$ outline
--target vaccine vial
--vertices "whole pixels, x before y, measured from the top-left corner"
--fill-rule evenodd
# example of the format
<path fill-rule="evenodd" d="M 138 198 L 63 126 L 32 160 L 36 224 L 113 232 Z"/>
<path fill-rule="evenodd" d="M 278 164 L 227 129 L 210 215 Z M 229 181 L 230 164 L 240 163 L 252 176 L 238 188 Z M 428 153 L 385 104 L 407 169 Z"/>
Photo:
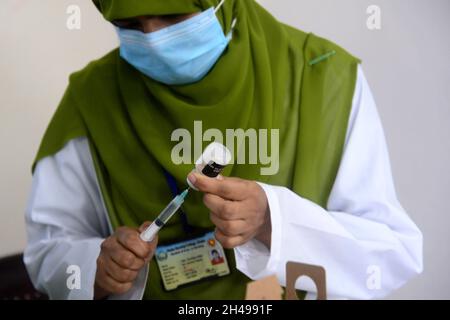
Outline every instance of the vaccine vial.
<path fill-rule="evenodd" d="M 195 167 L 193 171 L 204 175 L 211 178 L 216 178 L 222 171 L 231 161 L 232 158 L 231 153 L 227 147 L 222 144 L 217 142 L 213 142 L 206 147 L 203 153 L 195 163 Z M 190 187 L 191 188 L 198 191 L 198 189 L 194 187 L 187 178 L 187 182 Z"/>

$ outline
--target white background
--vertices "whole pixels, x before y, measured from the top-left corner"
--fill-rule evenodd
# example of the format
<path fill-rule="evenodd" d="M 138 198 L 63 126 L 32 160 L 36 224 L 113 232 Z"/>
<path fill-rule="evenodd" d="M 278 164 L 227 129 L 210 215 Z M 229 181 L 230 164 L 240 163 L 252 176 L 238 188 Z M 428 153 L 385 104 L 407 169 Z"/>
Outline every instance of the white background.
<path fill-rule="evenodd" d="M 387 135 L 398 194 L 403 205 L 424 233 L 425 272 L 394 294 L 390 298 L 450 298 L 450 251 L 448 247 L 450 243 L 450 174 L 449 170 L 450 152 L 450 0 L 339 0 L 261 0 L 260 2 L 279 19 L 300 29 L 313 32 L 336 42 L 363 60 L 363 66 L 374 93 Z M 89 0 L 0 0 L 0 233 L 0 257 L 23 250 L 26 239 L 23 216 L 31 179 L 30 166 L 44 131 L 66 87 L 68 75 L 118 45 L 112 26 L 103 20 Z M 66 28 L 66 10 L 69 4 L 79 5 L 82 13 L 82 30 L 70 31 Z M 373 4 L 380 6 L 382 13 L 382 30 L 372 32 L 366 27 L 367 7 Z"/>

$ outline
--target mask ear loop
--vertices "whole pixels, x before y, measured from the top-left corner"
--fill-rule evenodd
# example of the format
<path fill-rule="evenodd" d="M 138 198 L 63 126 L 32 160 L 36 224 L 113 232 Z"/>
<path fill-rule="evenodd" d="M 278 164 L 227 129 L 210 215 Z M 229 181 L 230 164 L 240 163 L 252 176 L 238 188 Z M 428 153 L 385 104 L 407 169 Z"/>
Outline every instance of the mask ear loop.
<path fill-rule="evenodd" d="M 234 31 L 234 29 L 237 23 L 237 18 L 234 18 L 231 25 L 230 31 L 226 37 L 228 40 L 229 42 L 232 38 L 232 35 Z M 219 4 L 216 7 L 214 11 L 215 15 L 216 14 L 218 10 L 222 7 L 226 0 L 221 0 Z"/>
<path fill-rule="evenodd" d="M 216 7 L 214 11 L 214 13 L 218 13 L 217 12 L 223 5 L 225 1 L 226 0 L 221 0 L 221 1 Z"/>
<path fill-rule="evenodd" d="M 231 25 L 231 31 L 233 31 L 237 23 L 237 18 L 234 18 Z"/>
<path fill-rule="evenodd" d="M 228 41 L 231 41 L 233 37 L 233 33 L 237 22 L 237 18 L 234 18 L 233 22 L 232 22 L 230 31 L 227 35 L 226 37 Z"/>

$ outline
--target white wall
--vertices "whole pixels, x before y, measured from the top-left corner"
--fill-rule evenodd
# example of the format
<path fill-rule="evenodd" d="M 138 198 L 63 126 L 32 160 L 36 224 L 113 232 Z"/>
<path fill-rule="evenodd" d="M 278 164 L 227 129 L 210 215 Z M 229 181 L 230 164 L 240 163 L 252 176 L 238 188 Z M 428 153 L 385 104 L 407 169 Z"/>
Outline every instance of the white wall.
<path fill-rule="evenodd" d="M 448 200 L 450 196 L 450 85 L 450 0 L 444 0 L 293 0 L 260 0 L 262 4 L 281 20 L 306 31 L 312 31 L 335 41 L 362 59 L 365 72 L 374 93 L 385 129 L 390 151 L 393 172 L 399 197 L 406 210 L 424 233 L 424 273 L 393 294 L 392 298 L 450 298 L 450 277 L 448 272 L 450 263 L 450 206 Z M 382 30 L 370 32 L 366 26 L 366 8 L 374 3 L 382 9 Z"/>
<path fill-rule="evenodd" d="M 425 235 L 425 273 L 394 294 L 391 298 L 450 298 L 450 277 L 446 274 L 450 263 L 450 250 L 446 248 L 450 241 L 450 206 L 448 202 L 450 183 L 448 164 L 450 160 L 450 23 L 450 0 L 339 0 L 260 0 L 262 4 L 281 20 L 297 27 L 326 37 L 340 44 L 362 59 L 364 68 L 375 95 L 387 135 L 398 194 L 404 206 Z M 89 0 L 1 0 L 0 5 L 0 177 L 0 256 L 21 251 L 26 243 L 23 215 L 31 179 L 30 166 L 45 128 L 66 87 L 68 75 L 117 45 L 115 34 L 110 26 L 104 22 Z M 366 26 L 366 8 L 373 3 L 382 8 L 382 30 L 370 32 Z M 70 31 L 66 28 L 66 8 L 71 4 L 80 5 L 82 12 L 82 30 Z"/>
<path fill-rule="evenodd" d="M 0 227 L 0 256 L 22 250 L 25 243 L 25 234 L 23 214 L 31 180 L 31 171 L 30 166 L 48 122 L 60 100 L 68 82 L 68 75 L 86 65 L 90 60 L 100 57 L 117 45 L 114 32 L 98 13 L 90 0 L 0 0 L 0 9 L 0 148 L 1 156 L 0 177 Z M 70 31 L 66 28 L 66 9 L 71 3 L 81 6 L 82 18 L 82 30 Z"/>

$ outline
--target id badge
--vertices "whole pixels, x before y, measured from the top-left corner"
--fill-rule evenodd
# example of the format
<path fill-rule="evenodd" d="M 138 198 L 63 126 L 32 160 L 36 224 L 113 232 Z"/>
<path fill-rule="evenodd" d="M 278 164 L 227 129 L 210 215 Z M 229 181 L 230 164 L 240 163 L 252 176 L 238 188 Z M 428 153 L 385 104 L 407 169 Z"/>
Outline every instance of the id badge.
<path fill-rule="evenodd" d="M 155 256 L 164 286 L 167 291 L 175 290 L 180 286 L 198 281 L 203 279 L 228 275 L 230 272 L 229 266 L 222 245 L 214 238 L 214 232 L 210 232 L 201 237 L 169 245 L 165 245 L 157 247 Z"/>

